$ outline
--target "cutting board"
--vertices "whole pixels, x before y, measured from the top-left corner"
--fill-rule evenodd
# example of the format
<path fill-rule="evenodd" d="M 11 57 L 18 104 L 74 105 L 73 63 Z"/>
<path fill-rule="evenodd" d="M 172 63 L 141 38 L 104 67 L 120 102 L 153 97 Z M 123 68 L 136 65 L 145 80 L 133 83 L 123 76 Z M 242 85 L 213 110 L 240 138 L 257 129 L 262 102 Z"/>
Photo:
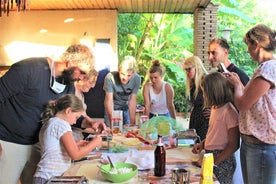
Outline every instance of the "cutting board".
<path fill-rule="evenodd" d="M 127 138 L 123 136 L 113 136 L 113 138 L 111 142 L 111 143 L 116 144 L 117 144 L 121 145 L 127 148 L 135 148 L 140 147 L 142 146 L 142 142 L 138 141 L 140 140 L 136 138 Z"/>
<path fill-rule="evenodd" d="M 191 163 L 198 161 L 199 157 L 199 155 L 197 154 L 193 154 L 192 152 L 192 148 L 188 147 L 177 147 L 179 148 L 167 149 L 166 150 L 166 163 L 170 165 L 188 164 Z M 151 151 L 155 149 L 155 147 L 141 147 L 137 149 L 140 150 L 151 150 Z"/>
<path fill-rule="evenodd" d="M 189 147 L 179 147 L 181 148 L 167 149 L 166 152 L 166 163 L 170 165 L 174 165 L 183 164 L 191 163 L 196 161 L 200 158 L 199 157 L 197 154 L 193 154 L 191 150 L 193 149 Z"/>

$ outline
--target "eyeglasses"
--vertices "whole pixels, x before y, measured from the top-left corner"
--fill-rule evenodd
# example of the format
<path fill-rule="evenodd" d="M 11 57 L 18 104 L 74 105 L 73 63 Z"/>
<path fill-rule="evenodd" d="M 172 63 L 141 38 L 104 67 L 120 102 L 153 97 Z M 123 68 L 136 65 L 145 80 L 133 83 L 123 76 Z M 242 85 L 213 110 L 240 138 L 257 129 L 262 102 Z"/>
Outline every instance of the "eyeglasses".
<path fill-rule="evenodd" d="M 211 53 L 212 55 L 216 55 L 218 53 L 215 51 L 209 51 L 207 52 L 209 56 Z"/>
<path fill-rule="evenodd" d="M 183 69 L 187 72 L 190 72 L 195 66 L 190 66 L 192 67 L 185 68 Z"/>

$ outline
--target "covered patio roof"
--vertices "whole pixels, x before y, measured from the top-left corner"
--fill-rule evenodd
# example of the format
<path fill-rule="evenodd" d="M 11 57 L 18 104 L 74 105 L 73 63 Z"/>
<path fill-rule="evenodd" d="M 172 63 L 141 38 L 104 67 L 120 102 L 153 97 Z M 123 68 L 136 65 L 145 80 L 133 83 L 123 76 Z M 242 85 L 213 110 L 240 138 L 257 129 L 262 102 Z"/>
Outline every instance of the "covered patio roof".
<path fill-rule="evenodd" d="M 116 10 L 120 13 L 177 13 L 192 14 L 198 8 L 206 8 L 208 4 L 209 4 L 211 0 L 29 0 L 31 1 L 26 1 L 26 5 L 20 5 L 21 9 L 38 10 Z"/>
<path fill-rule="evenodd" d="M 183 14 L 194 14 L 194 54 L 199 56 L 204 62 L 207 58 L 206 48 L 207 48 L 209 39 L 217 35 L 217 6 L 212 3 L 211 0 L 34 0 L 20 1 L 8 0 L 3 2 L 0 7 L 0 16 L 2 12 L 2 16 L 0 24 L 6 26 L 5 31 L 7 27 L 6 22 L 12 22 L 10 18 L 4 14 L 10 15 L 10 17 L 17 15 L 16 11 L 45 12 L 64 11 L 69 10 L 70 13 L 77 16 L 81 10 L 111 10 L 115 10 L 119 13 L 160 13 Z M 64 40 L 62 36 L 66 36 L 66 34 L 53 30 L 58 29 L 63 26 L 57 26 L 53 24 L 55 28 L 51 29 L 47 27 L 54 34 L 58 34 L 60 39 Z M 9 42 L 2 38 L 0 46 L 4 47 Z M 21 30 L 27 27 L 26 25 L 20 27 L 17 23 L 17 28 L 13 30 L 18 31 L 18 26 Z M 43 17 L 33 17 L 31 22 L 35 22 L 34 19 L 40 19 Z M 28 13 L 21 13 L 22 16 L 17 16 L 20 17 L 27 15 L 23 18 L 27 17 Z M 48 22 L 58 22 L 57 17 L 55 19 Z M 16 4 L 16 2 L 24 2 L 27 4 Z M 26 24 L 26 19 L 24 19 L 21 24 Z M 28 34 L 31 34 L 34 38 L 34 34 L 28 31 Z M 13 34 L 9 33 L 6 35 L 17 35 L 17 33 Z M 36 24 L 31 24 L 31 26 L 36 26 Z M 94 26 L 90 26 L 92 30 Z M 37 21 L 41 23 L 41 20 Z M 79 24 L 78 27 L 82 27 Z M 56 42 L 59 39 L 55 39 Z M 96 17 L 95 19 L 100 19 Z M 113 45 L 117 45 L 113 43 Z"/>

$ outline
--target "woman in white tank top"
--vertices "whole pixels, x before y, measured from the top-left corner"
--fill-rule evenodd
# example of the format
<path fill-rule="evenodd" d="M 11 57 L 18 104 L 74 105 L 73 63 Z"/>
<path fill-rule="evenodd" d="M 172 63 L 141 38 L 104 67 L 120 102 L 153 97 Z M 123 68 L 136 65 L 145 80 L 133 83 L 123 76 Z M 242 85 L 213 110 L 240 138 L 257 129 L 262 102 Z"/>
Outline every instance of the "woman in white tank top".
<path fill-rule="evenodd" d="M 143 94 L 145 106 L 145 115 L 148 115 L 149 117 L 150 118 L 156 115 L 162 116 L 166 116 L 171 117 L 175 119 L 176 118 L 175 107 L 173 102 L 174 96 L 174 91 L 172 87 L 169 83 L 163 81 L 163 80 L 165 73 L 165 69 L 158 60 L 154 60 L 149 70 L 149 75 L 151 82 L 148 82 L 144 85 L 143 90 Z"/>

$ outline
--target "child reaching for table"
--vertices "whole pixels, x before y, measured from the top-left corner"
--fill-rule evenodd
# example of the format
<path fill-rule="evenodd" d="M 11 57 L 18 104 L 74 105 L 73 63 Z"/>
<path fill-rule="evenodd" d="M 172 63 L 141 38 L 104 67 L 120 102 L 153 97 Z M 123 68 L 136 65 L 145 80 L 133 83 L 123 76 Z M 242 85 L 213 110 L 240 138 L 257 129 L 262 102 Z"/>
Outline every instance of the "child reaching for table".
<path fill-rule="evenodd" d="M 205 141 L 204 139 L 200 144 L 195 144 L 193 148 L 193 153 L 200 153 L 204 148 L 207 153 L 213 153 L 214 157 L 214 173 L 219 182 L 223 184 L 231 184 L 236 166 L 236 161 L 234 156 L 234 152 L 239 148 L 239 140 L 238 117 L 238 113 L 236 109 L 233 104 L 233 91 L 231 85 L 221 73 L 215 72 L 206 76 L 203 80 L 201 85 L 203 92 L 205 107 L 211 107 L 211 111 L 208 130 Z"/>
<path fill-rule="evenodd" d="M 75 124 L 77 119 L 83 114 L 84 108 L 82 103 L 79 98 L 72 94 L 62 95 L 56 102 L 49 102 L 41 116 L 43 124 L 39 134 L 39 140 L 41 151 L 41 159 L 37 166 L 37 169 L 35 174 L 33 184 L 43 184 L 47 182 L 51 177 L 56 176 L 60 176 L 69 168 L 71 163 L 71 159 L 76 160 L 80 159 L 86 155 L 98 146 L 100 146 L 102 142 L 101 138 L 99 137 L 94 138 L 91 142 L 88 142 L 83 140 L 75 142 L 72 132 L 71 125 Z"/>

